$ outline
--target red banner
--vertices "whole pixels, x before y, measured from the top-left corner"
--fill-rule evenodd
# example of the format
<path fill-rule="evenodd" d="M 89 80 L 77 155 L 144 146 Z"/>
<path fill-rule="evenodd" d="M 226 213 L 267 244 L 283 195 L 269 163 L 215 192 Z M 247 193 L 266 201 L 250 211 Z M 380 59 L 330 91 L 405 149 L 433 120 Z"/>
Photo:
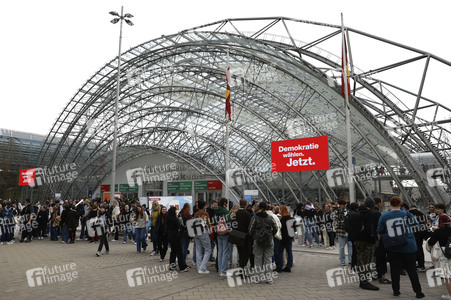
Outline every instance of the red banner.
<path fill-rule="evenodd" d="M 222 184 L 220 180 L 211 180 L 213 181 L 208 181 L 208 190 L 222 190 Z"/>
<path fill-rule="evenodd" d="M 110 190 L 110 185 L 101 185 L 100 192 L 102 193 L 111 191 Z"/>
<path fill-rule="evenodd" d="M 328 140 L 328 136 L 315 137 L 280 141 L 271 142 L 272 172 L 286 172 L 301 171 L 324 170 L 329 170 Z"/>
<path fill-rule="evenodd" d="M 34 168 L 30 169 L 21 169 L 20 171 L 19 182 L 19 186 L 35 186 L 35 173 L 36 169 Z"/>

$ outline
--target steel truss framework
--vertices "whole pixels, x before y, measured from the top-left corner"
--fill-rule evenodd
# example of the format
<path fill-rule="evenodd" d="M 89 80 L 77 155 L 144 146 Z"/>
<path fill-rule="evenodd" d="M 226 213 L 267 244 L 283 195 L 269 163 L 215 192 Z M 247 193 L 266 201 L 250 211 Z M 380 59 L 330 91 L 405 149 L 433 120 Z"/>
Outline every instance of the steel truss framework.
<path fill-rule="evenodd" d="M 152 151 L 165 152 L 194 166 L 202 172 L 224 179 L 225 74 L 228 56 L 232 75 L 232 120 L 230 142 L 231 168 L 271 172 L 270 141 L 321 135 L 328 135 L 330 148 L 330 168 L 344 167 L 346 161 L 345 110 L 340 92 L 341 44 L 339 26 L 307 21 L 279 17 L 251 19 L 227 19 L 158 38 L 134 47 L 122 55 L 121 59 L 118 148 L 118 166 Z M 429 64 L 432 60 L 449 69 L 451 63 L 426 52 L 383 39 L 351 28 L 345 28 L 348 34 L 348 46 L 351 51 L 354 39 L 361 37 L 407 51 L 416 56 L 365 71 L 354 66 L 351 54 L 351 125 L 353 152 L 358 165 L 382 164 L 407 201 L 413 201 L 405 190 L 397 169 L 406 168 L 410 177 L 418 185 L 422 198 L 431 201 L 449 203 L 449 198 L 442 187 L 428 186 L 425 170 L 411 157 L 411 153 L 432 153 L 441 168 L 448 168 L 448 153 L 451 148 L 448 128 L 450 109 L 422 95 L 422 91 Z M 76 162 L 79 173 L 78 180 L 39 187 L 42 197 L 52 191 L 61 191 L 66 198 L 75 189 L 75 197 L 83 197 L 88 187 L 98 187 L 111 171 L 112 134 L 117 70 L 117 60 L 113 59 L 92 76 L 78 91 L 64 109 L 51 130 L 40 152 L 39 166 L 53 166 Z M 305 185 L 322 190 L 327 197 L 333 197 L 336 191 L 328 183 L 325 170 L 303 174 L 289 173 L 270 179 L 256 182 L 257 187 L 267 200 L 275 201 L 273 190 L 283 188 L 295 202 L 299 202 Z M 425 67 L 420 73 L 422 79 L 417 91 L 411 91 L 375 77 L 384 72 L 419 61 L 425 60 Z M 302 34 L 302 25 L 324 33 L 314 38 L 308 38 Z M 331 41 L 335 41 L 334 54 L 321 48 Z M 363 194 L 368 193 L 361 184 L 357 184 Z M 414 98 L 413 104 L 406 101 L 407 97 Z"/>

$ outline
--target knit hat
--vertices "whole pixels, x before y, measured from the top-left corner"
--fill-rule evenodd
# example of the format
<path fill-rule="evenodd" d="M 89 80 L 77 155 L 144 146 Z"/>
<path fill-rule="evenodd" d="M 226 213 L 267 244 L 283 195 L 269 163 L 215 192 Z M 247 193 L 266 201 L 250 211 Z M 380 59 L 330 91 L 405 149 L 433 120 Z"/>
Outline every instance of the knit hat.
<path fill-rule="evenodd" d="M 375 206 L 375 202 L 371 196 L 368 196 L 365 201 L 364 204 L 365 207 L 370 208 L 374 208 Z"/>

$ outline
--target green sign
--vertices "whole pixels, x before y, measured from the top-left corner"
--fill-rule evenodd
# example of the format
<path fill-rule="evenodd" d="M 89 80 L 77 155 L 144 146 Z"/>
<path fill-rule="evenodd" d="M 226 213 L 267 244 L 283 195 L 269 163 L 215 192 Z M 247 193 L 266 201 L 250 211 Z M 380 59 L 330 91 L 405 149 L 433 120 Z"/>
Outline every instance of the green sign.
<path fill-rule="evenodd" d="M 139 188 L 139 186 L 135 184 L 135 186 L 129 186 L 129 184 L 120 184 L 119 187 L 119 191 L 122 193 L 137 193 Z"/>
<path fill-rule="evenodd" d="M 171 191 L 191 191 L 192 189 L 192 182 L 190 181 L 186 181 L 184 182 L 168 182 L 167 185 L 168 192 Z"/>
<path fill-rule="evenodd" d="M 197 190 L 208 190 L 208 181 L 195 181 L 194 185 L 194 189 Z"/>

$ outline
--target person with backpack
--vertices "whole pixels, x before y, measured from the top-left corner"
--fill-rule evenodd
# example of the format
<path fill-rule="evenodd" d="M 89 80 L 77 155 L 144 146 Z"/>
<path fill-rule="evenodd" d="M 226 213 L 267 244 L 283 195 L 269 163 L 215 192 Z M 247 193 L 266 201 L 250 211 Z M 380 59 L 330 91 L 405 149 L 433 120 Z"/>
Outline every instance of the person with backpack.
<path fill-rule="evenodd" d="M 433 246 L 438 242 L 440 246 L 441 251 L 439 252 L 438 263 L 434 268 L 442 271 L 441 278 L 445 279 L 448 295 L 442 295 L 441 299 L 451 299 L 451 273 L 450 269 L 451 263 L 451 221 L 449 218 L 448 221 L 443 223 L 443 227 L 438 229 L 433 232 L 427 243 L 427 249 L 430 251 Z"/>
<path fill-rule="evenodd" d="M 285 205 L 281 205 L 280 208 L 281 220 L 280 220 L 282 228 L 281 229 L 282 238 L 280 242 L 278 252 L 278 256 L 276 259 L 276 272 L 291 272 L 291 268 L 293 267 L 293 262 L 292 243 L 293 239 L 288 233 L 288 229 L 287 222 L 293 219 L 290 213 Z M 283 268 L 283 258 L 285 249 L 287 253 L 287 262 L 285 268 Z"/>
<path fill-rule="evenodd" d="M 273 245 L 273 238 L 277 231 L 277 227 L 272 217 L 269 216 L 266 212 L 267 202 L 260 202 L 259 206 L 259 210 L 254 217 L 252 217 L 249 228 L 249 233 L 253 240 L 254 240 L 253 249 L 255 268 L 255 273 L 259 275 L 258 278 L 266 278 L 266 282 L 269 284 L 273 284 L 272 273 L 272 257 L 274 252 Z M 260 283 L 259 279 L 256 283 Z"/>
<path fill-rule="evenodd" d="M 373 250 L 376 240 L 378 239 L 376 231 L 378 223 L 378 217 L 377 212 L 373 210 L 375 203 L 372 197 L 369 196 L 365 201 L 363 206 L 360 206 L 358 211 L 360 215 L 361 223 L 357 225 L 360 231 L 355 240 L 355 246 L 360 285 L 359 283 L 359 287 L 366 290 L 379 290 L 379 287 L 375 286 L 368 281 L 369 276 L 373 270 L 371 270 L 370 266 L 372 258 Z"/>
<path fill-rule="evenodd" d="M 396 196 L 390 198 L 390 206 L 391 210 L 385 213 L 379 218 L 377 230 L 378 236 L 384 240 L 384 245 L 387 249 L 388 253 L 388 257 L 390 264 L 393 294 L 395 296 L 400 296 L 400 280 L 401 270 L 404 269 L 408 274 L 413 289 L 416 294 L 416 298 L 421 298 L 425 297 L 421 287 L 416 269 L 416 257 L 417 247 L 414 234 L 415 226 L 419 226 L 414 216 L 408 212 L 401 209 L 402 200 Z"/>
<path fill-rule="evenodd" d="M 231 220 L 230 215 L 226 207 L 227 207 L 228 200 L 225 198 L 221 198 L 218 204 L 218 208 L 215 212 L 216 227 L 217 239 L 217 246 L 218 256 L 217 254 L 218 268 L 219 276 L 226 276 L 227 267 L 228 249 L 228 228 L 231 228 Z"/>

